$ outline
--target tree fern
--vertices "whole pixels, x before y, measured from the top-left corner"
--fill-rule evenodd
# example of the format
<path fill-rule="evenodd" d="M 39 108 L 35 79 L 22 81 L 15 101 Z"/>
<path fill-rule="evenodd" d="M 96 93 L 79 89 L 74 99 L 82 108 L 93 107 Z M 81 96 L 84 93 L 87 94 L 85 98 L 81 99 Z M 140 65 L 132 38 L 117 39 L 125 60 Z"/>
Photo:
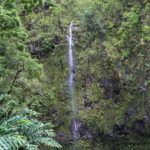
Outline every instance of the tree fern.
<path fill-rule="evenodd" d="M 10 101 L 4 105 L 0 109 L 2 110 L 0 114 L 1 121 L 0 124 L 0 150 L 16 150 L 20 148 L 21 147 L 27 150 L 37 150 L 39 146 L 47 145 L 46 146 L 61 148 L 61 145 L 53 139 L 55 135 L 53 130 L 50 128 L 52 128 L 52 124 L 51 123 L 47 123 L 45 124 L 33 118 L 40 114 L 32 110 L 28 109 L 27 108 L 20 111 L 16 114 L 12 111 L 14 109 L 15 105 L 16 104 L 12 101 Z"/>

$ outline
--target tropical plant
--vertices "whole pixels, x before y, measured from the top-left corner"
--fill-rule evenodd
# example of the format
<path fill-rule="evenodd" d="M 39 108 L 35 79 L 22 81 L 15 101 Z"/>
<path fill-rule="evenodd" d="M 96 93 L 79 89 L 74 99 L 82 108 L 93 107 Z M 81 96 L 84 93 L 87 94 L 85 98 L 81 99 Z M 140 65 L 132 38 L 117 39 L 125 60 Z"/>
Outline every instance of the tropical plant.
<path fill-rule="evenodd" d="M 0 109 L 0 150 L 15 150 L 21 148 L 25 150 L 38 150 L 40 146 L 47 146 L 61 148 L 61 145 L 54 140 L 53 137 L 55 136 L 54 131 L 50 128 L 52 128 L 52 124 L 50 123 L 42 123 L 36 119 L 34 119 L 38 114 L 38 113 L 34 111 L 27 108 L 26 108 L 22 110 L 17 110 L 16 112 L 16 105 L 15 101 L 8 101 L 7 103 L 3 105 Z M 0 98 L 0 102 L 3 103 L 5 102 L 4 99 L 9 96 L 7 95 L 2 95 Z"/>

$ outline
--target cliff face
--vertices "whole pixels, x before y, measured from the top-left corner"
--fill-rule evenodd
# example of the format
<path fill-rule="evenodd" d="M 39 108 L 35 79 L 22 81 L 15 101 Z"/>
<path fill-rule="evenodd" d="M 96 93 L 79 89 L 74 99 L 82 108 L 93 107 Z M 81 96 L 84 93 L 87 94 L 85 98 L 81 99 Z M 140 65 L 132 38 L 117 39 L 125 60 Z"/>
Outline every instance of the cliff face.
<path fill-rule="evenodd" d="M 63 1 L 50 1 L 41 7 L 34 7 L 34 12 L 26 14 L 25 12 L 20 11 L 21 21 L 25 31 L 29 38 L 25 43 L 27 51 L 43 65 L 44 71 L 40 79 L 31 81 L 25 84 L 20 79 L 15 86 L 23 88 L 22 94 L 18 94 L 16 90 L 14 94 L 18 95 L 20 103 L 36 110 L 41 113 L 40 119 L 44 121 L 52 121 L 57 132 L 57 138 L 66 150 L 72 143 L 73 139 L 71 134 L 74 130 L 73 121 L 77 122 L 78 143 L 79 149 L 92 149 L 115 150 L 128 150 L 132 149 L 137 150 L 149 150 L 149 119 L 150 115 L 149 108 L 150 103 L 149 98 L 150 78 L 149 74 L 150 68 L 149 62 L 150 58 L 149 48 L 150 32 L 150 2 L 146 1 L 112 0 L 108 1 L 98 0 L 93 1 L 87 0 L 78 0 L 74 1 L 68 0 Z M 75 98 L 77 102 L 77 116 L 73 120 L 71 116 L 72 112 L 71 103 L 69 96 L 67 84 L 68 76 L 67 56 L 68 48 L 67 38 L 69 25 L 72 20 L 74 21 L 73 30 L 75 65 L 75 76 L 74 80 L 75 84 Z"/>

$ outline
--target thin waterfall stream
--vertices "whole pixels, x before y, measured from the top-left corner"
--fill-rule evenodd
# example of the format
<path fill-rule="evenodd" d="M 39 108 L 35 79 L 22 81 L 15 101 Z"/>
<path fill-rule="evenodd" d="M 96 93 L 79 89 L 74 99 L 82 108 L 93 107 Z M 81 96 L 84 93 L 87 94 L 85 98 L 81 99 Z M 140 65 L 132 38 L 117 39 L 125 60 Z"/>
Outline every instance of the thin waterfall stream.
<path fill-rule="evenodd" d="M 73 38 L 72 31 L 73 21 L 72 21 L 69 27 L 69 31 L 68 42 L 69 46 L 68 53 L 68 59 L 69 75 L 69 82 L 68 80 L 69 84 L 68 82 L 69 89 L 69 93 L 71 101 L 72 109 L 72 127 L 73 125 L 72 129 L 73 127 L 72 133 L 74 144 L 74 150 L 76 150 L 76 142 L 78 138 L 77 133 L 78 132 L 77 129 L 77 125 L 75 119 L 77 111 L 76 105 L 76 101 L 74 95 L 74 78 L 75 74 L 74 67 L 74 63 L 73 48 L 74 44 L 73 42 Z"/>

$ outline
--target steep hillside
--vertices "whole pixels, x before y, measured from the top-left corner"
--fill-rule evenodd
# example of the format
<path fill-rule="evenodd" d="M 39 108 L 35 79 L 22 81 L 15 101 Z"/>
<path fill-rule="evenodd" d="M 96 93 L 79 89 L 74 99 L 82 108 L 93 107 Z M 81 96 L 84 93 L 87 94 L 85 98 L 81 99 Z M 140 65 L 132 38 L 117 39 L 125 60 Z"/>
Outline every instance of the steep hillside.
<path fill-rule="evenodd" d="M 56 0 L 18 1 L 20 0 L 12 1 L 1 1 L 0 14 L 0 55 L 1 90 L 1 94 L 7 94 L 17 101 L 18 105 L 15 109 L 27 107 L 40 113 L 38 119 L 46 123 L 52 122 L 57 135 L 56 140 L 62 145 L 64 150 L 92 150 L 146 150 L 150 149 L 149 135 L 150 115 L 150 102 L 149 98 L 150 78 L 149 74 L 150 68 L 150 55 L 149 51 L 150 45 L 150 2 L 147 0 L 93 0 L 75 0 Z M 68 53 L 69 45 L 68 40 L 70 35 L 69 27 L 73 20 L 72 28 L 73 40 L 72 38 L 73 46 L 74 67 L 71 71 L 73 75 L 73 92 L 75 104 L 73 104 L 69 93 L 70 89 L 68 82 L 69 78 Z M 72 105 L 74 105 L 76 111 L 75 115 Z M 76 133 L 77 139 L 74 138 L 73 133 Z"/>

